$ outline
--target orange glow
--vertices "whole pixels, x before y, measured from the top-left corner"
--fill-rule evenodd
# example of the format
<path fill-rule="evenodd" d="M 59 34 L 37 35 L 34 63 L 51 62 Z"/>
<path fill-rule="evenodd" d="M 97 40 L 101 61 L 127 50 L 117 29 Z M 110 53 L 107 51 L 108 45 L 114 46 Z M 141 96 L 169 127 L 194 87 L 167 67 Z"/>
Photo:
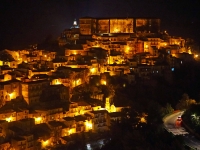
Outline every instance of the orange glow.
<path fill-rule="evenodd" d="M 75 128 L 72 128 L 68 130 L 68 133 L 69 135 L 75 133 L 76 132 Z"/>
<path fill-rule="evenodd" d="M 146 119 L 143 117 L 141 117 L 140 122 L 145 123 L 146 123 Z"/>
<path fill-rule="evenodd" d="M 8 117 L 10 118 L 6 118 L 6 121 L 11 122 L 12 121 L 12 117 Z"/>
<path fill-rule="evenodd" d="M 114 30 L 115 33 L 118 33 L 119 31 L 118 27 L 117 29 L 116 27 Z"/>
<path fill-rule="evenodd" d="M 126 46 L 125 51 L 125 53 L 129 53 L 130 47 L 128 46 Z"/>
<path fill-rule="evenodd" d="M 35 117 L 37 118 L 33 118 L 35 119 L 35 123 L 38 124 L 41 122 L 42 118 L 40 117 Z"/>
<path fill-rule="evenodd" d="M 101 80 L 101 84 L 104 85 L 108 84 L 107 83 L 105 80 Z"/>
<path fill-rule="evenodd" d="M 57 79 L 56 80 L 55 85 L 58 85 L 63 83 Z"/>
<path fill-rule="evenodd" d="M 72 133 L 71 129 L 68 131 L 69 135 Z"/>
<path fill-rule="evenodd" d="M 15 94 L 14 93 L 10 93 L 8 94 L 10 98 L 10 100 L 15 98 Z"/>
<path fill-rule="evenodd" d="M 91 68 L 90 71 L 92 73 L 96 72 L 95 71 L 95 68 Z"/>
<path fill-rule="evenodd" d="M 49 140 L 45 140 L 47 141 L 42 141 L 42 147 L 45 147 L 49 145 Z"/>
<path fill-rule="evenodd" d="M 91 122 L 89 121 L 87 121 L 85 122 L 86 130 L 91 130 L 92 128 L 93 127 Z"/>

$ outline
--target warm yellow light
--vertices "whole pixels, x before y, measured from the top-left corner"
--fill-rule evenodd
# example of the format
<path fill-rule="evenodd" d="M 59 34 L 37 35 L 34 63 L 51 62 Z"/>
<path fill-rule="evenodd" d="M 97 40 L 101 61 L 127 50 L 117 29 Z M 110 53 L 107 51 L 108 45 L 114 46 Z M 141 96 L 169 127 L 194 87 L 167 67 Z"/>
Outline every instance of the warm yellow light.
<path fill-rule="evenodd" d="M 195 57 L 197 58 L 198 56 L 196 53 Z"/>
<path fill-rule="evenodd" d="M 10 93 L 8 94 L 10 98 L 10 99 L 14 99 L 14 93 Z"/>
<path fill-rule="evenodd" d="M 95 71 L 95 68 L 91 68 L 90 71 L 92 73 L 96 72 Z"/>
<path fill-rule="evenodd" d="M 119 30 L 120 29 L 116 28 L 114 30 L 115 33 L 119 32 Z"/>
<path fill-rule="evenodd" d="M 6 118 L 6 121 L 11 122 L 12 121 L 12 117 L 8 117 L 10 118 Z"/>
<path fill-rule="evenodd" d="M 85 125 L 87 130 L 93 129 L 92 128 L 93 126 L 91 125 L 93 124 L 88 121 L 86 121 Z"/>
<path fill-rule="evenodd" d="M 145 45 L 145 48 L 148 48 L 148 45 Z"/>
<path fill-rule="evenodd" d="M 57 78 L 55 84 L 56 85 L 62 84 L 61 81 L 60 82 Z"/>
<path fill-rule="evenodd" d="M 168 44 L 165 43 L 164 45 L 166 46 Z"/>
<path fill-rule="evenodd" d="M 39 122 L 43 119 L 40 117 L 36 117 L 35 120 L 36 123 L 41 123 Z"/>
<path fill-rule="evenodd" d="M 146 117 L 141 117 L 140 120 L 141 123 L 146 123 L 147 122 L 145 118 Z"/>
<path fill-rule="evenodd" d="M 69 131 L 68 129 L 69 136 L 72 132 L 72 130 L 71 129 Z"/>
<path fill-rule="evenodd" d="M 74 56 L 75 55 L 78 53 L 74 52 Z"/>
<path fill-rule="evenodd" d="M 101 83 L 102 85 L 106 85 L 107 84 L 105 80 L 102 80 Z"/>
<path fill-rule="evenodd" d="M 113 105 L 111 105 L 110 110 L 110 112 L 116 112 L 116 107 Z"/>
<path fill-rule="evenodd" d="M 49 140 L 45 140 L 47 141 L 42 141 L 42 146 L 45 147 L 49 144 Z"/>
<path fill-rule="evenodd" d="M 47 57 L 47 55 L 44 55 L 44 57 Z"/>
<path fill-rule="evenodd" d="M 130 47 L 128 46 L 126 46 L 125 51 L 125 53 L 129 53 Z"/>
<path fill-rule="evenodd" d="M 79 83 L 81 82 L 79 78 L 77 81 L 76 79 L 76 84 L 81 84 Z"/>

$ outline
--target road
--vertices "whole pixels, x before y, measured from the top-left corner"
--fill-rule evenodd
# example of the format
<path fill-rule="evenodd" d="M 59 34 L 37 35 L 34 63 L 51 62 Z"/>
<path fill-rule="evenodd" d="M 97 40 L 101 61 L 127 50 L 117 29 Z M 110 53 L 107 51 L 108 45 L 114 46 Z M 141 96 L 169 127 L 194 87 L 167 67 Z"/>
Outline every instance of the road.
<path fill-rule="evenodd" d="M 179 126 L 176 126 L 176 124 L 177 118 L 183 114 L 183 111 L 179 112 L 177 112 L 173 114 L 172 114 L 164 119 L 164 125 L 167 131 L 173 133 L 175 135 L 182 135 L 184 137 L 185 143 L 189 146 L 198 150 L 200 150 L 200 141 L 198 140 L 192 135 L 187 132 L 186 131 L 183 127 Z"/>

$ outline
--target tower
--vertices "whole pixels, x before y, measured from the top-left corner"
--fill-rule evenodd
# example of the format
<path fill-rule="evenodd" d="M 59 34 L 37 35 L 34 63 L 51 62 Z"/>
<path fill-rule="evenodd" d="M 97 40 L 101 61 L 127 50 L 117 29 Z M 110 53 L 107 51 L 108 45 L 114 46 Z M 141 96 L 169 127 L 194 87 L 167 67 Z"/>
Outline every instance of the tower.
<path fill-rule="evenodd" d="M 109 112 L 110 112 L 110 98 L 108 96 L 106 99 L 105 105 L 105 109 Z"/>

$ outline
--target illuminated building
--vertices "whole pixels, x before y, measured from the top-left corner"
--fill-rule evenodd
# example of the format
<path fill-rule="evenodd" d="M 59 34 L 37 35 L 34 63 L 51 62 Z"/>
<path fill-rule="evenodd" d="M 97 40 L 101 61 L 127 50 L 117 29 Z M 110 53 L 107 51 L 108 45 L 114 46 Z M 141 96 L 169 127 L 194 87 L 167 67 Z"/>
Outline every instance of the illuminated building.
<path fill-rule="evenodd" d="M 77 133 L 85 131 L 85 121 L 87 120 L 85 116 L 81 115 L 77 115 L 79 116 L 75 116 L 76 130 Z"/>
<path fill-rule="evenodd" d="M 5 150 L 10 149 L 11 149 L 11 144 L 8 142 L 4 142 L 6 143 L 1 143 L 0 145 L 0 149 L 4 150 L 5 148 Z"/>
<path fill-rule="evenodd" d="M 75 44 L 71 45 L 67 45 L 65 48 L 65 56 L 76 55 L 80 54 L 81 55 L 86 55 L 86 51 L 84 49 L 82 45 L 78 44 Z"/>
<path fill-rule="evenodd" d="M 40 80 L 36 81 L 24 82 L 21 84 L 22 88 L 22 94 L 24 98 L 25 101 L 30 105 L 36 103 L 38 103 L 41 95 L 42 94 L 42 90 L 46 88 L 46 87 L 50 85 L 50 82 L 45 80 Z"/>
<path fill-rule="evenodd" d="M 160 19 L 152 18 L 136 18 L 135 26 L 135 30 L 138 34 L 138 32 L 151 33 L 156 33 L 160 31 Z"/>
<path fill-rule="evenodd" d="M 99 110 L 95 111 L 91 111 L 87 113 L 92 116 L 92 124 L 93 122 L 92 126 L 92 130 L 95 132 L 101 132 L 109 130 L 109 128 L 108 128 L 110 124 L 109 122 L 108 111 L 106 110 Z"/>
<path fill-rule="evenodd" d="M 63 58 L 59 59 L 55 59 L 51 62 L 53 62 L 53 67 L 55 71 L 58 67 L 59 67 L 68 65 L 67 64 L 67 60 Z"/>
<path fill-rule="evenodd" d="M 132 33 L 137 32 L 135 33 L 144 32 L 148 32 L 155 33 L 159 32 L 160 28 L 160 19 L 148 18 L 130 18 L 132 17 L 126 18 L 96 18 L 88 17 L 84 17 L 79 19 L 80 29 L 80 34 L 83 35 L 90 35 L 98 33 Z"/>
<path fill-rule="evenodd" d="M 62 127 L 64 127 L 64 123 L 63 123 L 59 121 L 49 121 L 48 124 L 49 128 L 51 129 L 52 133 L 54 136 L 52 138 L 52 142 L 56 143 L 60 138 L 62 135 L 62 129 L 66 129 Z"/>
<path fill-rule="evenodd" d="M 11 144 L 14 148 L 18 150 L 22 149 L 26 149 L 26 139 L 22 137 L 15 137 L 11 139 Z"/>
<path fill-rule="evenodd" d="M 135 42 L 135 47 L 134 54 L 144 52 L 144 41 L 139 40 Z"/>
<path fill-rule="evenodd" d="M 96 27 L 97 29 L 96 25 L 97 27 L 96 23 L 96 19 L 90 18 L 91 17 L 86 17 L 84 18 L 80 18 L 79 21 L 80 30 L 80 34 L 85 35 L 90 35 L 94 33 L 96 33 Z"/>
<path fill-rule="evenodd" d="M 110 98 L 106 98 L 105 107 L 105 108 L 109 113 L 110 111 Z"/>
<path fill-rule="evenodd" d="M 33 134 L 22 134 L 20 137 L 26 140 L 26 147 L 25 148 L 30 150 L 34 150 L 32 149 L 37 148 L 35 146 L 35 142 Z"/>
<path fill-rule="evenodd" d="M 169 45 L 177 45 L 183 47 L 185 46 L 185 40 L 180 37 L 173 37 L 173 36 L 169 38 Z"/>
<path fill-rule="evenodd" d="M 55 100 L 58 101 L 68 101 L 69 99 L 69 88 L 61 84 L 57 85 L 50 85 L 44 89 L 43 89 L 42 93 L 40 97 L 40 101 L 42 102 L 55 101 Z"/>
<path fill-rule="evenodd" d="M 59 36 L 58 42 L 59 46 L 63 46 L 70 43 L 68 42 L 69 40 L 73 41 L 79 39 L 79 34 L 80 32 L 78 22 L 77 23 L 76 18 L 73 22 L 73 24 L 71 28 L 70 29 L 66 29 L 62 32 L 60 38 Z"/>
<path fill-rule="evenodd" d="M 3 102 L 8 101 L 9 101 L 18 97 L 19 96 L 21 96 L 20 85 L 20 81 L 18 80 L 13 79 L 13 80 L 6 81 L 4 82 L 0 82 L 0 91 L 3 91 L 0 94 L 1 98 Z"/>
<path fill-rule="evenodd" d="M 71 134 L 76 133 L 76 127 L 75 118 L 73 117 L 64 117 L 63 116 L 62 121 L 68 128 L 68 129 L 66 132 L 64 129 L 62 135 L 65 136 L 67 136 Z"/>
<path fill-rule="evenodd" d="M 113 122 L 121 122 L 122 114 L 121 112 L 113 112 L 108 114 L 110 118 L 110 121 Z"/>
<path fill-rule="evenodd" d="M 1 111 L 0 114 L 0 119 L 2 120 L 6 120 L 8 122 L 16 121 L 16 117 L 17 119 L 16 115 L 17 117 L 16 112 L 17 111 L 12 110 L 14 109 L 8 109 L 10 110 Z"/>
<path fill-rule="evenodd" d="M 159 38 L 147 38 L 150 46 L 156 46 L 154 47 L 159 48 L 160 46 L 161 39 Z"/>

